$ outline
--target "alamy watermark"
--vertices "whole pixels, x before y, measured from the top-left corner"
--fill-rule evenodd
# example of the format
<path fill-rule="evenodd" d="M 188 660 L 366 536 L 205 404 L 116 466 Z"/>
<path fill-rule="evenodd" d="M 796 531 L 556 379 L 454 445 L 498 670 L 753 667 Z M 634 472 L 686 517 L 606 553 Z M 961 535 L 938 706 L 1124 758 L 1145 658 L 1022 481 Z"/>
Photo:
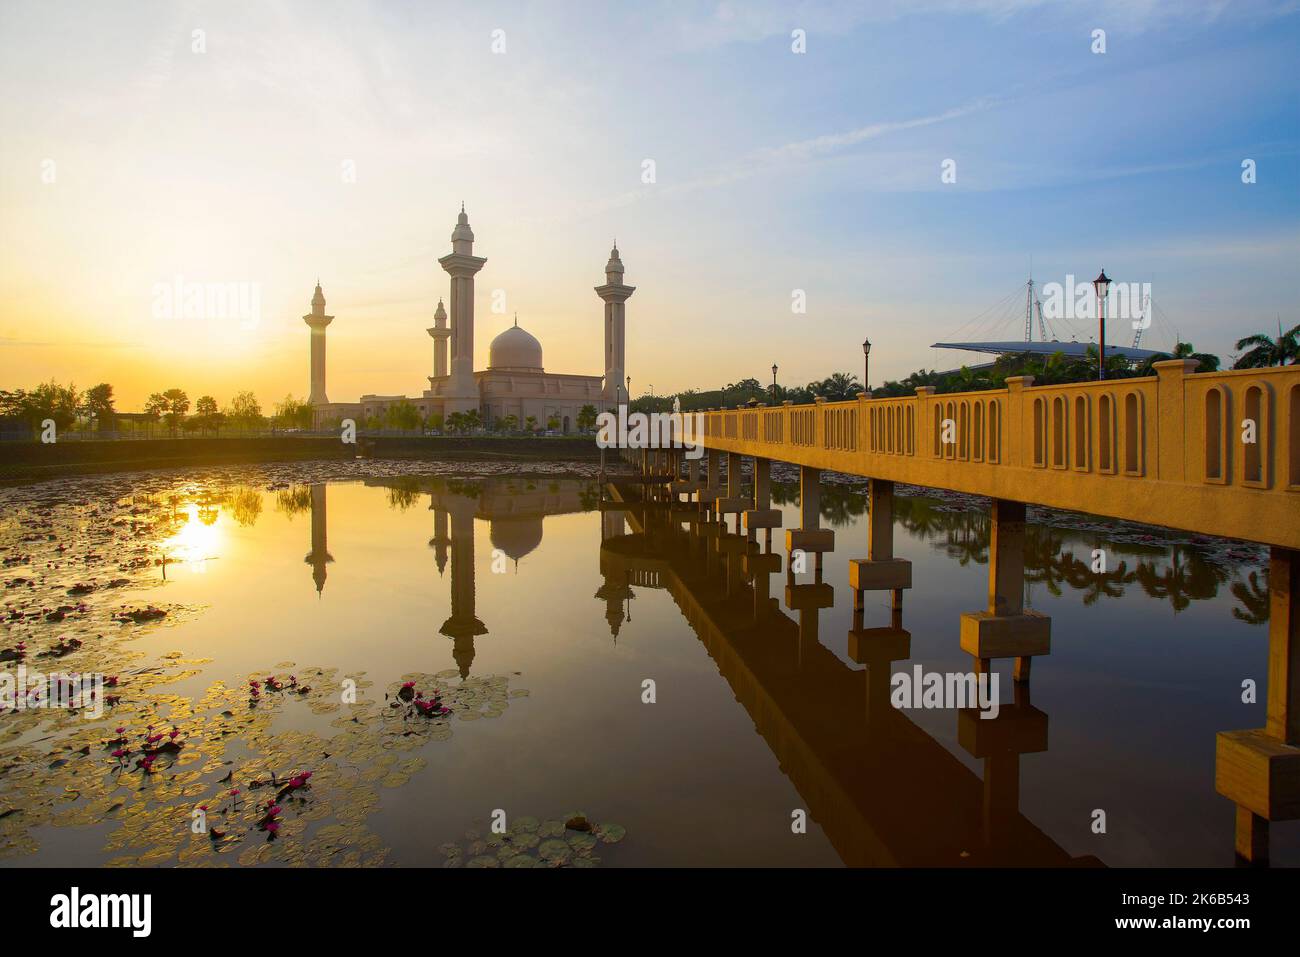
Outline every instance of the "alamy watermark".
<path fill-rule="evenodd" d="M 996 719 L 1000 711 L 999 694 L 999 677 L 997 673 L 925 672 L 918 663 L 911 672 L 901 671 L 891 677 L 891 704 L 898 709 L 979 709 L 981 719 Z"/>
<path fill-rule="evenodd" d="M 606 411 L 597 416 L 597 443 L 599 448 L 660 449 L 684 449 L 687 459 L 700 459 L 704 453 L 702 438 L 704 431 L 704 413 L 660 412 L 649 413 L 629 412 L 626 404 L 619 404 L 617 413 Z"/>
<path fill-rule="evenodd" d="M 46 674 L 34 670 L 30 671 L 21 663 L 13 673 L 6 671 L 0 672 L 0 710 L 14 711 L 50 709 L 80 710 L 85 717 L 95 719 L 103 714 L 105 678 L 103 674 L 55 673 Z"/>
<path fill-rule="evenodd" d="M 237 320 L 242 331 L 257 328 L 261 320 L 261 283 L 239 281 L 223 282 L 206 282 L 188 281 L 178 273 L 170 283 L 156 282 L 152 288 L 152 314 L 155 319 L 212 320 Z"/>
<path fill-rule="evenodd" d="M 1046 319 L 1083 319 L 1094 320 L 1098 318 L 1096 291 L 1091 281 L 1077 283 L 1074 274 L 1067 274 L 1065 284 L 1050 282 L 1042 286 L 1042 311 Z M 1111 281 L 1105 297 L 1105 315 L 1107 319 L 1126 320 L 1131 321 L 1133 329 L 1148 329 L 1151 324 L 1151 283 Z"/>

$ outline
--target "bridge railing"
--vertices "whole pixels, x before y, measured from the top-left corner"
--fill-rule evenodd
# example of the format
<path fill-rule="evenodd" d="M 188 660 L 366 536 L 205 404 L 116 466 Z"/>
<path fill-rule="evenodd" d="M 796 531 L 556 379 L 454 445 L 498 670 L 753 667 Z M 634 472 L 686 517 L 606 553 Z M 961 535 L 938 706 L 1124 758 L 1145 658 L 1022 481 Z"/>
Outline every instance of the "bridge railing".
<path fill-rule="evenodd" d="M 1180 511 L 1223 512 L 1207 522 L 1224 534 L 1300 547 L 1300 403 L 1300 365 L 1192 374 L 1194 361 L 1172 360 L 1155 364 L 1156 376 L 1035 387 L 1032 377 L 1009 378 L 1004 389 L 941 395 L 924 386 L 914 396 L 706 411 L 705 442 L 710 447 L 869 476 L 1025 500 L 1118 516 L 1186 527 L 1200 515 L 1174 520 Z M 1151 486 L 1138 491 L 1133 481 L 1171 483 L 1181 491 Z"/>

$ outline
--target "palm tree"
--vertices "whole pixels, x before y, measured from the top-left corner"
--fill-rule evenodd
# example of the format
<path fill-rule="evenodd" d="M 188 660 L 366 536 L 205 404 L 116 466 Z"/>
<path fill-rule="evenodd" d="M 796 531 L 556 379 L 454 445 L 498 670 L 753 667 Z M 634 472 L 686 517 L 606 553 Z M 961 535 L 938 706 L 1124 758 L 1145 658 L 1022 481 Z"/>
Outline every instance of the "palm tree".
<path fill-rule="evenodd" d="M 1231 585 L 1231 592 L 1241 604 L 1241 608 L 1233 607 L 1232 612 L 1233 617 L 1252 625 L 1261 625 L 1268 622 L 1270 615 L 1270 599 L 1267 582 L 1268 571 L 1265 569 L 1263 582 L 1258 571 L 1250 571 L 1247 581 L 1239 581 Z"/>
<path fill-rule="evenodd" d="M 1234 369 L 1262 368 L 1296 363 L 1300 358 L 1300 325 L 1295 326 L 1283 334 L 1279 323 L 1279 334 L 1276 340 L 1262 333 L 1253 334 L 1238 340 L 1235 346 L 1237 350 L 1250 349 L 1234 362 Z"/>
<path fill-rule="evenodd" d="M 1186 342 L 1177 342 L 1171 353 L 1157 353 L 1145 360 L 1141 374 L 1150 375 L 1155 362 L 1173 359 L 1193 359 L 1199 362 L 1195 372 L 1211 372 L 1218 371 L 1221 361 L 1219 357 L 1211 354 L 1195 352 L 1193 344 Z"/>

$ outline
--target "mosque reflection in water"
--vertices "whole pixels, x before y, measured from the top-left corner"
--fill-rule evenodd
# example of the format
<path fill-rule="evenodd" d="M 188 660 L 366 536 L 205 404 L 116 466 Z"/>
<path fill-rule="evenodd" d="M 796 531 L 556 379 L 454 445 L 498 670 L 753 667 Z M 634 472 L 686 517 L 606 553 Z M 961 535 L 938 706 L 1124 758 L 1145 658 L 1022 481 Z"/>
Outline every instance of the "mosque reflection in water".
<path fill-rule="evenodd" d="M 518 562 L 541 544 L 545 516 L 600 510 L 599 566 L 602 583 L 592 598 L 602 603 L 610 635 L 616 643 L 639 588 L 667 591 L 845 864 L 1099 866 L 1096 856 L 1072 856 L 1023 815 L 1020 808 L 1021 757 L 1048 751 L 1049 716 L 1031 703 L 1028 683 L 1008 682 L 1015 695 L 991 720 L 973 708 L 956 710 L 956 741 L 981 770 L 976 772 L 889 702 L 891 674 L 907 666 L 912 642 L 900 605 L 880 606 L 876 622 L 855 606 L 847 646 L 853 667 L 828 649 L 819 633 L 820 614 L 835 604 L 835 589 L 817 573 L 812 582 L 798 582 L 785 556 L 728 529 L 697 509 L 647 497 L 640 487 L 577 481 L 522 483 L 515 479 L 453 480 L 367 481 L 387 488 L 391 505 L 405 509 L 426 498 L 434 527 L 429 543 L 439 576 L 449 578 L 450 615 L 440 626 L 462 677 L 469 676 L 477 641 L 490 631 L 476 611 L 474 522 L 487 521 L 494 561 Z M 1037 524 L 1028 529 L 1025 559 L 1027 600 L 1040 587 L 1058 596 L 1064 587 L 1083 592 L 1084 605 L 1119 596 L 1132 585 L 1180 610 L 1193 600 L 1213 597 L 1231 576 L 1195 549 L 1141 542 L 1110 546 L 1127 557 L 1106 575 L 1093 574 L 1067 543 L 1070 533 Z M 988 562 L 990 526 L 983 512 L 948 510 L 930 500 L 899 498 L 894 520 L 962 565 Z M 282 495 L 281 505 L 311 513 L 311 550 L 306 557 L 318 593 L 328 578 L 327 485 L 317 484 Z M 1267 619 L 1267 584 L 1253 575 L 1232 584 L 1236 618 L 1252 623 Z M 862 514 L 865 500 L 861 495 L 831 494 L 820 505 L 832 525 Z M 797 498 L 797 490 L 773 486 L 775 505 Z"/>

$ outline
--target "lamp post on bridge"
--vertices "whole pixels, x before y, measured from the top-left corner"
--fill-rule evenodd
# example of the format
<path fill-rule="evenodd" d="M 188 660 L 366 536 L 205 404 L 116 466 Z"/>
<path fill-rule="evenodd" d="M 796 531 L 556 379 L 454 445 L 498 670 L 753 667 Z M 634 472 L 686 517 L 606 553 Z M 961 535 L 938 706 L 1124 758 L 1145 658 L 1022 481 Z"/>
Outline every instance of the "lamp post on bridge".
<path fill-rule="evenodd" d="M 1105 376 L 1105 304 L 1108 290 L 1111 280 L 1105 275 L 1104 268 L 1093 283 L 1097 301 L 1099 317 L 1099 380 L 1104 380 Z"/>
<path fill-rule="evenodd" d="M 774 363 L 772 367 L 772 386 L 771 390 L 772 396 L 772 404 L 775 405 L 777 398 L 777 380 L 778 366 Z"/>
<path fill-rule="evenodd" d="M 864 338 L 863 346 L 864 360 L 864 390 L 868 396 L 870 396 L 869 375 L 869 356 L 871 345 L 868 339 Z"/>

